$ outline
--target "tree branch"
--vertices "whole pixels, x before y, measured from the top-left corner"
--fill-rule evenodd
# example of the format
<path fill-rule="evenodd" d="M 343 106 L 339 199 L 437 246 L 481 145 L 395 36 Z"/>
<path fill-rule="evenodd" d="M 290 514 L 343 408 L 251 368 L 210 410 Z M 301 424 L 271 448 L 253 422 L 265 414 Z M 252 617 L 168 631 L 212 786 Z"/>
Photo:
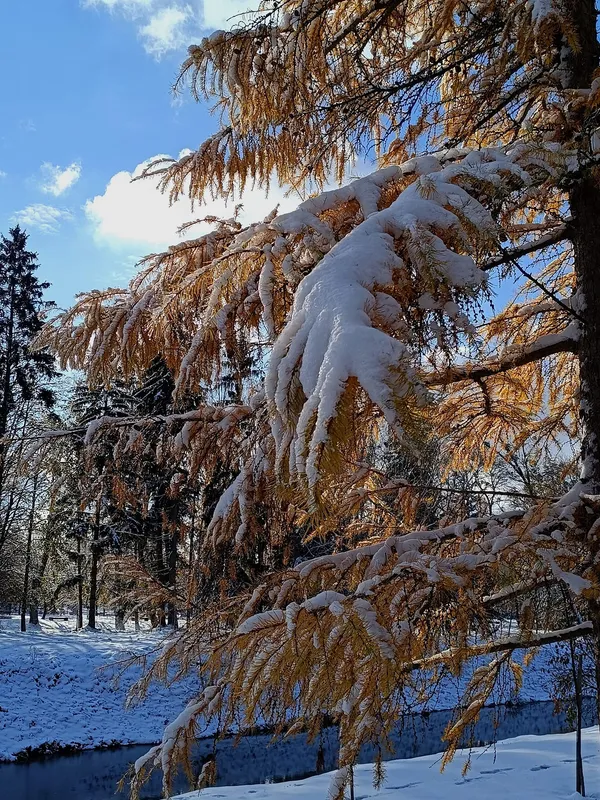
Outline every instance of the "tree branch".
<path fill-rule="evenodd" d="M 464 648 L 456 647 L 450 648 L 430 656 L 401 664 L 399 668 L 399 672 L 411 672 L 416 670 L 427 669 L 453 661 L 458 654 L 464 660 L 479 656 L 502 652 L 510 652 L 521 649 L 528 649 L 558 642 L 568 641 L 593 634 L 593 626 L 591 621 L 587 621 L 568 628 L 535 634 L 526 638 L 518 638 L 518 636 L 506 637 L 498 640 Z"/>
<path fill-rule="evenodd" d="M 488 271 L 504 264 L 510 263 L 514 260 L 526 255 L 533 253 L 569 238 L 570 232 L 571 218 L 569 217 L 563 223 L 547 234 L 536 239 L 514 248 L 504 250 L 502 255 L 490 259 L 478 267 L 483 270 Z"/>
<path fill-rule="evenodd" d="M 574 317 L 580 324 L 585 325 L 585 319 L 576 312 L 573 308 L 568 305 L 559 297 L 545 286 L 545 285 L 529 272 L 522 267 L 515 259 L 511 259 L 510 262 L 523 276 L 529 280 L 536 286 L 549 298 L 570 315 Z"/>
<path fill-rule="evenodd" d="M 568 352 L 574 353 L 578 352 L 578 332 L 574 325 L 570 325 L 559 334 L 549 334 L 540 337 L 532 343 L 519 350 L 506 353 L 498 359 L 485 362 L 480 365 L 470 364 L 450 367 L 442 372 L 423 373 L 420 378 L 427 386 L 443 386 L 466 380 L 476 381 L 511 370 L 556 354 Z"/>
<path fill-rule="evenodd" d="M 556 585 L 558 581 L 547 577 L 543 577 L 532 582 L 520 582 L 511 586 L 506 587 L 491 595 L 483 597 L 482 602 L 486 608 L 491 608 L 506 601 L 513 600 L 536 590 Z"/>
<path fill-rule="evenodd" d="M 387 485 L 383 487 L 368 490 L 367 495 L 373 495 L 394 492 L 404 488 L 409 489 L 444 492 L 463 495 L 474 495 L 495 496 L 510 497 L 522 499 L 539 500 L 556 500 L 559 498 L 531 494 L 524 492 L 492 489 L 470 488 L 460 488 L 449 486 L 445 486 L 434 484 L 422 484 L 406 481 L 404 482 L 397 482 L 393 485 Z"/>

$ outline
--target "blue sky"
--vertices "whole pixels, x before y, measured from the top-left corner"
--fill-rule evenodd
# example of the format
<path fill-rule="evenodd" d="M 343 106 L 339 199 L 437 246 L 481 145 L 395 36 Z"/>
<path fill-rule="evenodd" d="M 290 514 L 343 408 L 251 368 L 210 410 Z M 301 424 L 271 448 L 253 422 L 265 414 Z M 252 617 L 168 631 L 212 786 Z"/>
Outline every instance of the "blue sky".
<path fill-rule="evenodd" d="M 77 292 L 127 283 L 139 258 L 178 241 L 177 229 L 182 223 L 205 214 L 229 215 L 231 206 L 212 202 L 201 212 L 193 213 L 185 200 L 172 207 L 151 181 L 130 182 L 137 167 L 157 155 L 177 156 L 184 148 L 195 148 L 218 126 L 207 105 L 197 104 L 187 95 L 175 100 L 170 90 L 188 46 L 216 28 L 229 26 L 232 17 L 257 4 L 258 0 L 0 0 L 0 23 L 4 34 L 0 58 L 0 86 L 2 99 L 2 125 L 0 129 L 0 231 L 6 233 L 17 221 L 30 233 L 30 247 L 39 253 L 40 276 L 53 283 L 47 295 L 62 307 L 69 306 Z M 245 192 L 243 217 L 250 221 L 266 216 L 278 202 L 282 211 L 298 203 L 277 188 L 266 198 L 260 190 Z M 195 226 L 187 235 L 198 235 L 200 228 Z"/>
<path fill-rule="evenodd" d="M 4 42 L 0 54 L 0 87 L 3 100 L 2 125 L 0 129 L 0 232 L 19 222 L 29 231 L 31 248 L 39 252 L 40 275 L 53 283 L 48 296 L 63 307 L 70 304 L 76 292 L 124 283 L 131 274 L 136 260 L 177 240 L 176 227 L 194 216 L 185 202 L 172 209 L 150 181 L 130 183 L 131 175 L 139 164 L 161 153 L 175 156 L 185 148 L 195 148 L 217 126 L 207 107 L 193 102 L 189 96 L 176 101 L 169 90 L 188 46 L 214 28 L 227 26 L 227 19 L 252 4 L 243 0 L 0 0 L 0 18 Z M 269 211 L 281 197 L 279 191 L 266 200 L 259 191 L 244 197 L 247 215 L 254 218 Z M 223 205 L 210 204 L 210 212 L 227 213 Z"/>

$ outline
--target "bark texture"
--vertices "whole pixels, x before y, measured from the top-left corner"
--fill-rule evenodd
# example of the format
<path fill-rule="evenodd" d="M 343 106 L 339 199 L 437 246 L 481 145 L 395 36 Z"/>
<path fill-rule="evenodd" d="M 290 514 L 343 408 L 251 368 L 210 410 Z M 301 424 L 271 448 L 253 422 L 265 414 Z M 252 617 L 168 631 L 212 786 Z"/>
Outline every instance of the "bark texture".
<path fill-rule="evenodd" d="M 590 129 L 583 129 L 580 157 L 580 173 L 575 179 L 569 196 L 573 228 L 572 240 L 578 299 L 578 314 L 583 320 L 579 345 L 580 391 L 580 414 L 584 434 L 582 449 L 582 477 L 590 494 L 598 494 L 600 489 L 600 220 L 600 169 L 591 162 Z M 563 47 L 562 67 L 570 88 L 589 89 L 599 62 L 599 46 L 596 30 L 595 0 L 571 0 L 568 9 L 578 44 L 577 48 Z M 597 686 L 600 687 L 600 602 L 595 599 L 589 601 L 589 611 L 593 626 L 596 649 L 595 669 Z M 600 549 L 600 540 L 590 541 L 593 559 L 597 560 Z M 600 715 L 600 690 L 597 694 L 598 711 Z"/>

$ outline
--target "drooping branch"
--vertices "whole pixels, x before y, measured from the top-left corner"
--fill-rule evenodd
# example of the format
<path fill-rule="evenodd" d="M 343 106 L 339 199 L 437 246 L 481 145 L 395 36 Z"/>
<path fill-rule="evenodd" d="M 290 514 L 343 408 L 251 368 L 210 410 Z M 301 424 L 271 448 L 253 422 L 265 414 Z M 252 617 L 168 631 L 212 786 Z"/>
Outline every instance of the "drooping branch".
<path fill-rule="evenodd" d="M 60 438 L 72 436 L 84 436 L 89 444 L 101 428 L 111 429 L 132 428 L 146 428 L 152 426 L 166 426 L 176 424 L 186 425 L 203 422 L 208 423 L 218 423 L 223 430 L 229 425 L 239 422 L 253 413 L 253 408 L 244 404 L 224 406 L 222 407 L 206 405 L 188 412 L 165 415 L 155 415 L 116 417 L 107 416 L 99 417 L 84 425 L 62 429 L 41 431 L 35 434 L 4 438 L 5 442 L 24 441 L 52 441 Z"/>
<path fill-rule="evenodd" d="M 482 597 L 482 604 L 488 609 L 500 604 L 519 598 L 532 593 L 539 589 L 555 585 L 559 582 L 556 578 L 552 579 L 545 575 L 544 577 L 533 581 L 523 581 L 503 588 L 491 595 Z"/>

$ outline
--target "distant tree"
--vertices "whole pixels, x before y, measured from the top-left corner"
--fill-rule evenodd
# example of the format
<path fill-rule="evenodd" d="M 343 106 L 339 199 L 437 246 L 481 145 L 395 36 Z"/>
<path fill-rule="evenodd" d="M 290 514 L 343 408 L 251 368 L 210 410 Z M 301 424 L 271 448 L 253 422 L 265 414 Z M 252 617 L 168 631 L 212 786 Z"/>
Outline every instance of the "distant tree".
<path fill-rule="evenodd" d="M 85 539 L 90 556 L 86 561 L 89 567 L 89 626 L 94 627 L 101 562 L 104 556 L 111 556 L 113 562 L 132 557 L 145 570 L 157 589 L 155 600 L 144 605 L 156 624 L 177 626 L 176 588 L 181 549 L 192 529 L 193 507 L 198 490 L 195 480 L 189 481 L 190 472 L 185 460 L 174 458 L 160 459 L 160 446 L 163 435 L 159 428 L 138 453 L 135 440 L 145 441 L 125 425 L 121 428 L 113 423 L 143 416 L 155 417 L 172 413 L 174 381 L 163 360 L 157 357 L 139 380 L 114 380 L 109 387 L 77 385 L 70 405 L 73 426 L 88 426 L 81 438 L 95 441 L 94 448 L 78 448 L 79 470 L 78 484 L 79 502 L 75 506 L 81 507 L 88 525 L 76 524 L 79 554 Z M 118 601 L 118 594 L 125 595 L 137 585 L 130 575 L 119 575 L 111 570 L 102 586 L 115 602 L 117 624 L 122 628 L 126 605 L 137 613 L 137 604 Z M 124 447 L 119 431 L 123 431 L 129 446 Z"/>
<path fill-rule="evenodd" d="M 13 604 L 17 605 L 21 598 L 24 554 L 21 543 L 12 538 L 5 543 L 2 551 L 2 555 L 0 559 L 0 608 L 9 610 Z"/>
<path fill-rule="evenodd" d="M 111 488 L 114 480 L 113 449 L 110 441 L 106 441 L 91 455 L 79 447 L 79 462 L 82 472 L 79 477 L 80 507 L 86 507 L 88 522 L 90 559 L 88 609 L 88 627 L 95 628 L 97 615 L 99 568 L 102 554 L 111 549 L 114 538 L 114 530 L 109 512 L 111 504 Z M 75 423 L 79 425 L 107 417 L 114 419 L 131 414 L 135 406 L 135 401 L 128 386 L 121 380 L 116 379 L 110 387 L 89 388 L 83 383 L 75 387 L 71 408 Z M 77 525 L 77 530 L 82 531 L 86 526 Z M 78 539 L 79 549 L 82 540 Z"/>
<path fill-rule="evenodd" d="M 47 384 L 56 376 L 53 355 L 46 350 L 31 349 L 32 340 L 42 328 L 44 312 L 53 307 L 53 303 L 44 300 L 43 295 L 50 283 L 40 282 L 36 275 L 38 267 L 37 255 L 27 249 L 27 234 L 17 226 L 9 231 L 9 237 L 2 236 L 0 242 L 0 437 L 4 436 L 7 430 L 9 415 L 14 408 L 19 396 L 26 400 L 37 398 L 50 408 L 54 402 L 54 394 Z"/>
<path fill-rule="evenodd" d="M 33 539 L 37 482 L 22 479 L 19 474 L 19 461 L 23 448 L 19 441 L 13 446 L 11 437 L 20 438 L 27 435 L 40 409 L 52 407 L 55 398 L 50 384 L 56 376 L 53 356 L 49 352 L 32 348 L 32 341 L 43 326 L 43 313 L 54 305 L 44 299 L 44 292 L 50 285 L 39 280 L 36 274 L 38 268 L 37 255 L 27 249 L 27 234 L 17 226 L 9 231 L 9 236 L 0 236 L 0 551 L 9 537 L 18 539 L 23 527 L 26 539 L 22 595 L 23 603 L 27 602 Z M 25 608 L 23 604 L 21 627 L 25 627 Z"/>
<path fill-rule="evenodd" d="M 203 489 L 185 453 L 174 455 L 168 447 L 161 455 L 164 432 L 159 425 L 141 437 L 128 429 L 125 434 L 129 447 L 116 446 L 117 460 L 111 511 L 112 520 L 119 535 L 114 555 L 134 555 L 157 589 L 156 600 L 148 609 L 155 624 L 177 626 L 177 604 L 178 570 L 183 565 L 182 552 L 187 539 L 193 539 L 197 521 L 195 510 L 197 498 Z M 175 386 L 172 375 L 162 358 L 156 357 L 132 390 L 136 417 L 168 419 L 176 410 L 173 394 Z M 114 441 L 114 432 L 107 426 L 100 430 L 95 447 L 100 446 L 103 436 Z M 193 407 L 197 399 L 187 397 L 180 401 L 178 410 Z M 124 587 L 128 582 L 122 578 L 118 583 Z"/>

